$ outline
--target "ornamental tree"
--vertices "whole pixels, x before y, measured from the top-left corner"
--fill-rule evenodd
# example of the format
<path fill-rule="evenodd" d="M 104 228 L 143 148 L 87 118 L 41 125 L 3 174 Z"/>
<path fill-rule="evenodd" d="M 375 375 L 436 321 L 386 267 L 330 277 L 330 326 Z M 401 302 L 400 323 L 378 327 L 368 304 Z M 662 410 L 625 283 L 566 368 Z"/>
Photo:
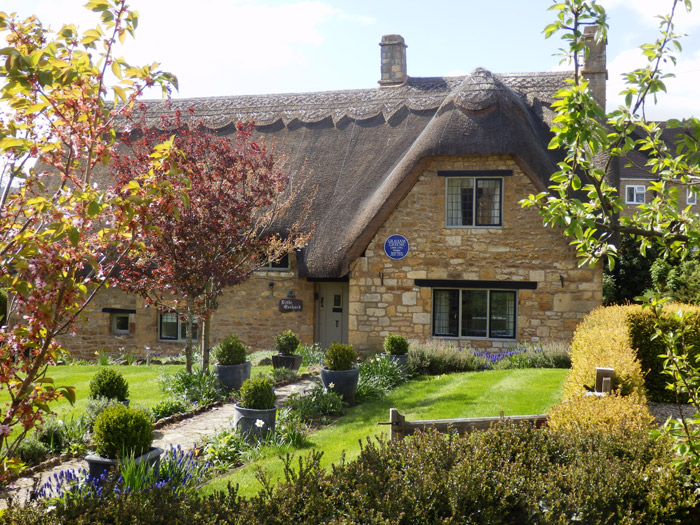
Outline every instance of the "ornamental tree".
<path fill-rule="evenodd" d="M 665 126 L 677 130 L 675 143 L 671 144 L 661 138 L 663 125 L 645 119 L 645 105 L 665 91 L 664 79 L 673 75 L 661 69 L 668 64 L 675 64 L 681 36 L 674 29 L 674 14 L 680 6 L 691 9 L 691 0 L 668 0 L 669 14 L 661 16 L 659 36 L 655 42 L 640 47 L 648 62 L 645 67 L 627 73 L 624 103 L 608 113 L 594 100 L 580 66 L 588 50 L 584 27 L 594 26 L 596 41 L 605 40 L 608 26 L 604 9 L 594 0 L 564 0 L 549 8 L 557 12 L 557 20 L 545 28 L 546 38 L 559 33 L 567 46 L 562 52 L 564 59 L 573 63 L 575 70 L 567 88 L 557 93 L 553 107 L 556 111 L 550 148 L 563 150 L 565 157 L 552 177 L 551 191 L 529 196 L 522 204 L 537 207 L 546 224 L 562 226 L 584 262 L 594 263 L 605 257 L 613 265 L 616 254 L 616 240 L 619 234 L 628 234 L 639 242 L 643 253 L 655 243 L 662 252 L 683 257 L 696 250 L 700 242 L 697 214 L 680 205 L 678 186 L 687 186 L 694 192 L 700 177 L 700 120 L 668 121 Z M 608 181 L 616 163 L 626 163 L 631 151 L 643 152 L 648 160 L 643 168 L 657 178 L 649 187 L 653 196 L 650 202 L 631 207 L 631 215 L 619 215 L 625 206 L 616 186 Z"/>
<path fill-rule="evenodd" d="M 652 246 L 660 257 L 695 258 L 700 247 L 700 218 L 691 208 L 680 206 L 681 187 L 697 193 L 700 180 L 700 121 L 695 118 L 665 123 L 666 135 L 662 138 L 663 124 L 645 119 L 645 105 L 667 90 L 663 81 L 673 74 L 661 68 L 674 64 L 681 49 L 679 34 L 674 30 L 674 18 L 678 9 L 691 10 L 691 0 L 667 0 L 668 13 L 660 16 L 659 36 L 654 42 L 640 46 L 647 66 L 625 73 L 624 103 L 608 113 L 596 103 L 581 70 L 581 60 L 589 51 L 583 27 L 593 26 L 597 41 L 605 39 L 608 27 L 604 9 L 594 0 L 562 0 L 550 7 L 557 15 L 556 20 L 545 28 L 546 37 L 559 33 L 566 45 L 561 54 L 574 65 L 574 75 L 566 88 L 557 93 L 553 107 L 556 113 L 551 130 L 554 134 L 549 147 L 563 151 L 564 158 L 551 178 L 551 191 L 529 196 L 521 204 L 537 207 L 545 224 L 561 226 L 577 250 L 582 263 L 594 264 L 603 257 L 613 267 L 617 253 L 617 238 L 626 234 L 639 243 L 642 254 Z M 700 408 L 700 368 L 688 358 L 684 343 L 685 329 L 683 312 L 675 315 L 678 328 L 670 331 L 657 324 L 657 337 L 663 338 L 667 346 L 666 367 L 671 389 L 688 394 L 696 408 Z M 647 160 L 642 168 L 655 176 L 649 187 L 652 198 L 650 202 L 629 207 L 628 213 L 620 214 L 625 206 L 615 184 L 610 182 L 617 164 L 628 163 L 634 151 L 642 153 Z M 666 430 L 676 439 L 678 451 L 700 465 L 700 416 L 696 416 L 692 426 L 682 417 L 667 424 Z M 649 304 L 659 317 L 664 299 L 650 296 Z"/>
<path fill-rule="evenodd" d="M 235 139 L 216 136 L 207 130 L 202 122 L 193 120 L 191 110 L 187 122 L 179 112 L 162 119 L 158 130 L 146 127 L 143 120 L 122 140 L 126 148 L 112 159 L 112 173 L 118 187 L 126 184 L 149 165 L 152 148 L 171 135 L 180 154 L 176 162 L 179 171 L 189 179 L 189 186 L 184 189 L 190 205 L 177 217 L 165 212 L 154 217 L 155 228 L 144 237 L 145 251 L 125 257 L 118 277 L 120 286 L 127 291 L 140 294 L 147 302 L 167 311 L 176 311 L 187 323 L 186 366 L 189 373 L 192 368 L 192 336 L 194 319 L 203 330 L 200 340 L 203 370 L 209 370 L 209 328 L 211 315 L 218 307 L 218 300 L 224 289 L 244 282 L 254 271 L 302 246 L 309 236 L 300 232 L 300 224 L 307 212 L 286 222 L 283 231 L 279 225 L 296 194 L 289 188 L 289 178 L 265 147 L 252 140 L 253 124 L 238 123 Z M 176 183 L 165 169 L 158 174 L 162 181 Z"/>
<path fill-rule="evenodd" d="M 55 338 L 72 330 L 75 321 L 127 253 L 139 247 L 138 237 L 154 204 L 175 214 L 179 200 L 152 176 L 152 169 L 171 170 L 171 145 L 160 146 L 152 158 L 153 163 L 136 176 L 133 184 L 121 188 L 101 189 L 95 181 L 94 168 L 109 161 L 115 138 L 114 119 L 128 114 L 134 102 L 146 86 L 161 85 L 165 91 L 175 78 L 158 70 L 156 64 L 137 69 L 113 54 L 116 45 L 136 30 L 138 14 L 129 11 L 123 0 L 92 0 L 86 5 L 100 16 L 101 24 L 80 34 L 74 25 L 66 25 L 56 32 L 46 29 L 35 16 L 22 20 L 17 15 L 0 12 L 0 30 L 7 44 L 0 51 L 0 97 L 3 113 L 0 123 L 0 166 L 3 191 L 0 200 L 0 286 L 9 290 L 8 313 L 11 322 L 0 328 L 0 384 L 11 398 L 0 415 L 0 482 L 23 466 L 14 458 L 19 442 L 49 412 L 49 403 L 62 396 L 74 401 L 74 387 L 55 385 L 48 373 L 50 366 L 67 353 Z M 108 74 L 114 78 L 111 87 L 106 81 Z M 105 99 L 112 96 L 119 107 Z"/>

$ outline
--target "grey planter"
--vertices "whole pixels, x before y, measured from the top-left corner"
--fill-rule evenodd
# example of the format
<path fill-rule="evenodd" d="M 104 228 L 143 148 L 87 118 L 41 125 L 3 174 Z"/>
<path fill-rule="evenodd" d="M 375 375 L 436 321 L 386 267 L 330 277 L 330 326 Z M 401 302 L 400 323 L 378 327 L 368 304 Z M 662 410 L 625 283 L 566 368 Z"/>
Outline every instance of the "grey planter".
<path fill-rule="evenodd" d="M 286 368 L 290 369 L 294 371 L 298 371 L 302 363 L 303 356 L 299 355 L 289 355 L 280 354 L 276 355 L 272 355 L 272 360 L 273 368 Z"/>
<path fill-rule="evenodd" d="M 395 362 L 399 367 L 402 373 L 406 375 L 408 371 L 408 362 L 409 358 L 407 354 L 394 355 L 386 353 L 380 353 L 379 356 L 386 357 Z"/>
<path fill-rule="evenodd" d="M 233 425 L 239 432 L 246 435 L 248 441 L 256 441 L 264 437 L 269 433 L 274 431 L 275 427 L 277 408 L 267 409 L 252 409 L 244 408 L 234 403 L 234 416 Z"/>
<path fill-rule="evenodd" d="M 214 368 L 214 372 L 222 385 L 229 389 L 238 390 L 246 379 L 250 379 L 251 369 L 251 363 L 247 361 L 241 364 L 231 365 L 225 365 L 217 364 Z"/>
<path fill-rule="evenodd" d="M 88 454 L 85 458 L 88 464 L 88 471 L 89 477 L 99 479 L 109 471 L 118 465 L 119 460 L 112 458 L 106 458 L 96 454 Z M 157 476 L 160 463 L 160 458 L 164 450 L 158 447 L 152 447 L 147 453 L 135 458 L 136 465 L 145 460 L 155 471 Z"/>
<path fill-rule="evenodd" d="M 353 405 L 359 379 L 359 368 L 356 364 L 351 370 L 332 370 L 322 367 L 321 372 L 321 379 L 323 386 L 329 390 L 340 394 L 345 402 L 351 405 Z"/>

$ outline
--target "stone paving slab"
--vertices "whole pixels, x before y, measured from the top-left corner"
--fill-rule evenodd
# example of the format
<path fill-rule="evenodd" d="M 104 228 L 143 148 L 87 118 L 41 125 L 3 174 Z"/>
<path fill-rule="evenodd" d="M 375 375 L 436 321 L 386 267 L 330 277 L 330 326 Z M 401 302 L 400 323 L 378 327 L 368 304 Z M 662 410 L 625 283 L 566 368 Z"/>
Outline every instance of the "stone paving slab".
<path fill-rule="evenodd" d="M 155 431 L 153 445 L 165 449 L 179 446 L 186 451 L 203 442 L 205 438 L 232 426 L 234 407 L 233 403 L 227 403 L 210 410 L 172 424 Z M 25 502 L 29 499 L 32 488 L 40 486 L 52 476 L 63 470 L 80 470 L 87 467 L 87 463 L 81 458 L 75 458 L 32 476 L 24 477 L 18 479 L 0 491 L 0 508 L 6 508 L 8 497 L 17 498 L 21 502 Z M 316 380 L 312 378 L 302 380 L 296 383 L 276 388 L 277 402 L 278 407 L 282 406 L 289 396 L 293 393 L 301 393 L 312 387 Z"/>

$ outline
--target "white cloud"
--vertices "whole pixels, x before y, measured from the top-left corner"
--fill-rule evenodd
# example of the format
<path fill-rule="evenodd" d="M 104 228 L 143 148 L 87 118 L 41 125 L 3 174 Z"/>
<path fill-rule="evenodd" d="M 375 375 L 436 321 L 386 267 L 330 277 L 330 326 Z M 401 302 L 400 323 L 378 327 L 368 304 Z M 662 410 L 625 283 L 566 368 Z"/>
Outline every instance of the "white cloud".
<path fill-rule="evenodd" d="M 646 117 L 652 119 L 665 120 L 671 118 L 700 117 L 700 98 L 698 94 L 700 83 L 700 50 L 693 54 L 681 55 L 676 67 L 665 67 L 666 72 L 676 74 L 675 78 L 670 78 L 665 80 L 667 92 L 658 94 L 658 103 L 654 104 L 651 98 L 646 106 Z M 623 74 L 637 68 L 644 67 L 647 62 L 638 49 L 633 49 L 621 53 L 608 63 L 609 78 L 608 85 L 608 110 L 622 103 L 622 98 L 617 94 L 625 88 Z"/>
<path fill-rule="evenodd" d="M 599 0 L 609 14 L 614 10 L 631 10 L 637 14 L 641 22 L 649 26 L 658 27 L 660 20 L 657 15 L 664 15 L 668 14 L 672 6 L 672 0 Z M 700 18 L 697 13 L 689 15 L 681 1 L 676 7 L 674 18 L 677 30 L 681 32 L 685 32 L 694 27 L 700 27 Z"/>

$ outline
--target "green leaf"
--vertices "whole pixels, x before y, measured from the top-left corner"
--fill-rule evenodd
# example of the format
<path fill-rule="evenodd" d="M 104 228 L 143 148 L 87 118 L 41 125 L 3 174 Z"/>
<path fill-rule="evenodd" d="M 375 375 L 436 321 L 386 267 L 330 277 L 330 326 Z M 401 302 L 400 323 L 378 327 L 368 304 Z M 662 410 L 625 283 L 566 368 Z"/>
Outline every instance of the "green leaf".
<path fill-rule="evenodd" d="M 77 228 L 72 227 L 68 229 L 67 233 L 70 241 L 73 246 L 77 248 L 79 244 L 80 238 L 80 233 Z"/>
<path fill-rule="evenodd" d="M 84 6 L 94 12 L 104 11 L 110 8 L 109 2 L 102 0 L 89 0 Z"/>

